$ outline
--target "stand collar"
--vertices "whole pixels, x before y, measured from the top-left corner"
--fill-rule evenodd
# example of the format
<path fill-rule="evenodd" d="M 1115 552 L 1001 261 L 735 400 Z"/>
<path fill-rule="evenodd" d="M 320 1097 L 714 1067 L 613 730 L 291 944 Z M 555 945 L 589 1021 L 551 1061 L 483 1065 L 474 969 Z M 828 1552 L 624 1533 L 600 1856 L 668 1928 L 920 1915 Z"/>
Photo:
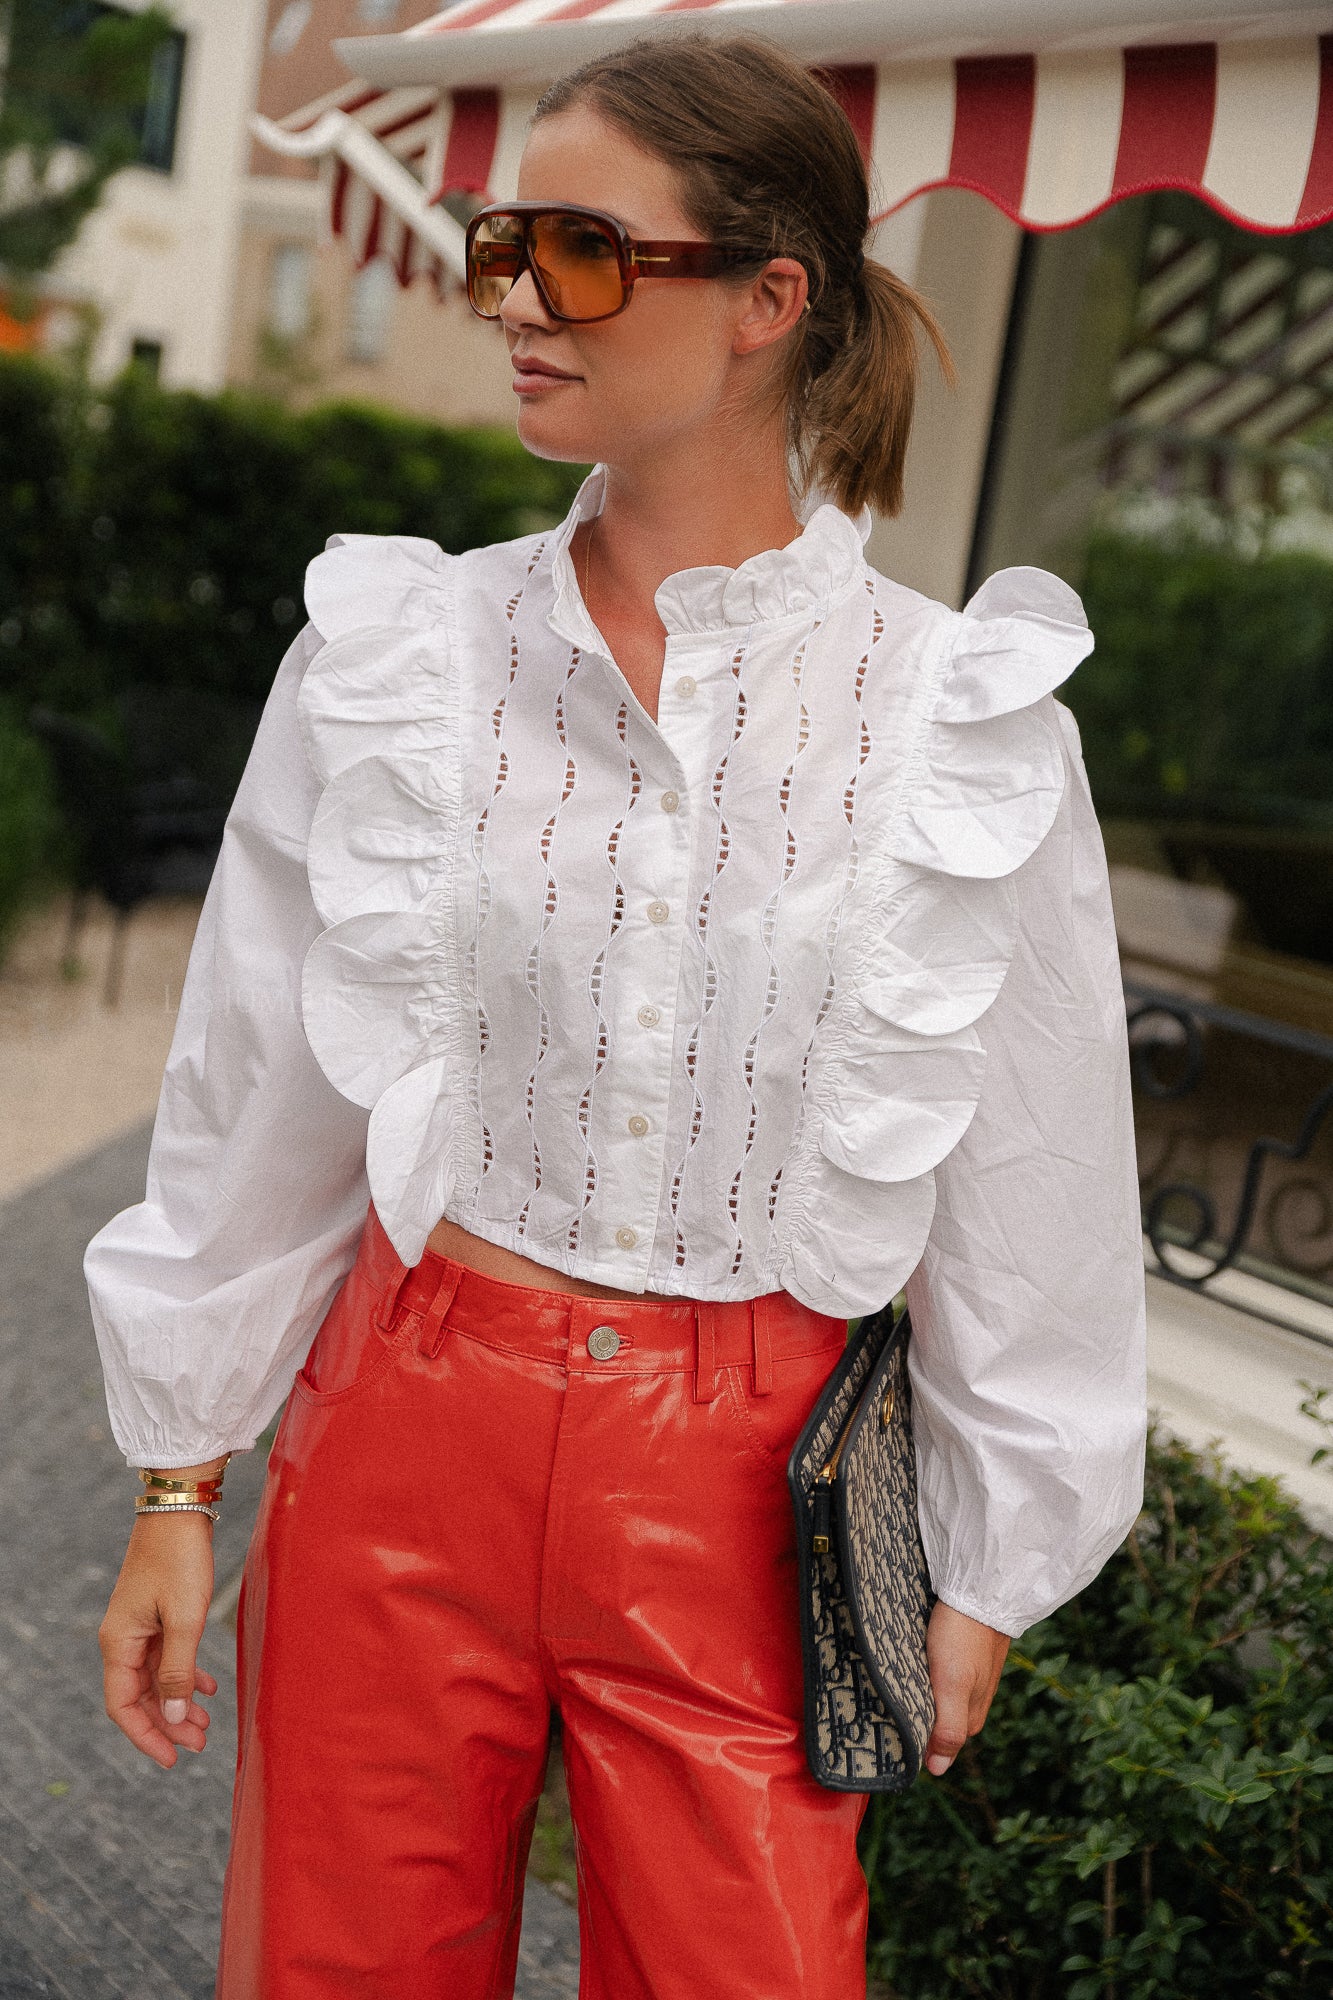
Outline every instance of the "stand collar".
<path fill-rule="evenodd" d="M 711 564 L 681 570 L 666 578 L 655 594 L 655 604 L 668 634 L 721 632 L 817 611 L 842 594 L 865 569 L 864 548 L 873 520 L 867 507 L 853 517 L 815 491 L 795 508 L 802 532 L 784 547 L 762 550 L 735 568 Z M 606 466 L 599 464 L 587 475 L 553 541 L 551 554 L 556 596 L 548 622 L 568 642 L 605 652 L 605 646 L 586 610 L 568 546 L 580 523 L 601 514 L 605 500 Z"/>

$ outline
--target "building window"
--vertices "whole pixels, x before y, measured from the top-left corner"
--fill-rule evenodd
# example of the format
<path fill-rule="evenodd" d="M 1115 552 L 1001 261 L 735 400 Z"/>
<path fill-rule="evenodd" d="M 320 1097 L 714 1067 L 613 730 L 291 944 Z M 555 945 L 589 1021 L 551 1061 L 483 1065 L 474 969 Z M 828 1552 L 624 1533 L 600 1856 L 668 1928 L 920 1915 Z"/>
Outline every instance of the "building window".
<path fill-rule="evenodd" d="M 99 0 L 67 0 L 59 9 L 37 8 L 31 0 L 17 0 L 9 23 L 11 76 L 24 78 L 19 97 L 24 112 L 46 124 L 57 141 L 80 147 L 96 143 L 109 119 L 127 122 L 137 144 L 137 163 L 158 171 L 170 172 L 173 166 L 187 36 L 171 29 L 154 49 L 144 101 L 109 113 L 84 92 L 71 90 L 39 55 L 47 38 L 54 34 L 61 42 L 78 42 L 108 16 L 126 18 L 131 10 Z M 56 19 L 48 21 L 46 15 L 54 10 Z"/>
<path fill-rule="evenodd" d="M 158 46 L 153 54 L 146 102 L 137 120 L 140 145 L 139 163 L 167 174 L 173 169 L 187 37 L 174 29 Z"/>
<path fill-rule="evenodd" d="M 156 380 L 159 376 L 163 354 L 163 345 L 161 341 L 147 338 L 135 338 L 131 343 L 130 366 L 151 380 Z"/>
<path fill-rule="evenodd" d="M 294 50 L 304 34 L 312 13 L 312 0 L 290 0 L 279 16 L 269 36 L 269 49 L 274 56 L 283 56 Z"/>
<path fill-rule="evenodd" d="M 386 261 L 377 258 L 356 274 L 351 293 L 346 342 L 346 353 L 349 360 L 365 363 L 379 362 L 385 354 L 394 295 L 397 288 L 395 275 Z"/>
<path fill-rule="evenodd" d="M 310 331 L 313 255 L 310 245 L 300 242 L 278 244 L 274 248 L 270 264 L 268 296 L 268 327 L 273 334 L 286 341 L 300 340 Z"/>

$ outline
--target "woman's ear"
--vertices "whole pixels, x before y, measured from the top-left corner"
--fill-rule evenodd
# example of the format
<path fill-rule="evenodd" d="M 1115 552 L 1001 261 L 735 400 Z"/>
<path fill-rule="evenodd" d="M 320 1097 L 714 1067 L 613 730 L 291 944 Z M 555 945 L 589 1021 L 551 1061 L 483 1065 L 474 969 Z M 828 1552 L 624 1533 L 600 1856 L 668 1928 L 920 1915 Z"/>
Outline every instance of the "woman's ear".
<path fill-rule="evenodd" d="M 742 308 L 733 326 L 732 353 L 739 355 L 755 352 L 782 339 L 800 320 L 808 301 L 808 278 L 804 266 L 790 258 L 772 258 L 741 294 Z"/>

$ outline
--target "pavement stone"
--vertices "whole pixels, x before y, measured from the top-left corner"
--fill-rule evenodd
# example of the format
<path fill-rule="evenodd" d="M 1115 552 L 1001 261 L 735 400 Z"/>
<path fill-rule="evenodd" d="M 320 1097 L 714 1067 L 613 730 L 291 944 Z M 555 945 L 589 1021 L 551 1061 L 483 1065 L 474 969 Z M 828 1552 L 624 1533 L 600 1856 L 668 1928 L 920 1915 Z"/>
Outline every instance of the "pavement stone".
<path fill-rule="evenodd" d="M 233 1636 L 216 1618 L 205 1635 L 200 1661 L 219 1679 L 208 1750 L 164 1772 L 134 1751 L 102 1712 L 96 1631 L 123 1552 L 133 1483 L 110 1434 L 81 1265 L 85 1244 L 108 1217 L 143 1196 L 149 1134 L 144 1125 L 0 1205 L 0 1408 L 5 1414 L 0 1458 L 0 1820 L 0 2000 L 118 2000 L 151 1992 L 155 2000 L 211 2000 L 235 1751 Z M 531 1877 L 526 1892 L 516 2000 L 573 2000 L 578 1988 L 577 1922 L 573 1909 Z M 221 1603 L 241 1566 L 263 1477 L 262 1453 L 235 1457 L 214 1542 Z M 189 1853 L 144 1865 L 138 1851 L 140 1826 L 149 1813 L 191 1830 Z M 81 1499 L 74 1505 L 32 1504 L 32 1483 L 47 1471 L 74 1482 Z"/>

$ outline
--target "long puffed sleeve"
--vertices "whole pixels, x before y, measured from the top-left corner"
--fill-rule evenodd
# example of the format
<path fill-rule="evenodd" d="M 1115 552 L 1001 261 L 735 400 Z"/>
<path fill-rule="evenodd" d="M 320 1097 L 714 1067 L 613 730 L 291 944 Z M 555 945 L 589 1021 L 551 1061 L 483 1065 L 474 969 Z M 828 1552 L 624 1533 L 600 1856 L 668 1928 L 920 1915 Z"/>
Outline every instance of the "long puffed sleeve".
<path fill-rule="evenodd" d="M 1146 1415 L 1144 1286 L 1125 1018 L 1105 859 L 1072 714 L 1049 694 L 1040 703 L 1064 758 L 1064 795 L 1048 832 L 1011 878 L 1017 905 L 1016 947 L 997 995 L 976 1024 L 986 1054 L 978 1106 L 961 1139 L 935 1169 L 936 1205 L 926 1250 L 906 1288 L 913 1329 L 911 1356 L 923 1535 L 932 1581 L 943 1602 L 1011 1636 L 1055 1610 L 1089 1582 L 1130 1529 L 1141 1503 Z"/>
<path fill-rule="evenodd" d="M 296 699 L 304 670 L 322 640 L 307 625 L 281 662 L 231 811 L 194 940 L 153 1130 L 144 1201 L 112 1218 L 88 1244 L 84 1265 L 115 1439 L 131 1465 L 181 1466 L 251 1447 L 280 1404 L 336 1290 L 350 1268 L 369 1202 L 365 1159 L 367 1113 L 334 1090 L 312 1055 L 302 1022 L 301 976 L 304 953 L 323 927 L 312 904 L 306 873 L 307 839 L 319 790 L 299 730 Z"/>

